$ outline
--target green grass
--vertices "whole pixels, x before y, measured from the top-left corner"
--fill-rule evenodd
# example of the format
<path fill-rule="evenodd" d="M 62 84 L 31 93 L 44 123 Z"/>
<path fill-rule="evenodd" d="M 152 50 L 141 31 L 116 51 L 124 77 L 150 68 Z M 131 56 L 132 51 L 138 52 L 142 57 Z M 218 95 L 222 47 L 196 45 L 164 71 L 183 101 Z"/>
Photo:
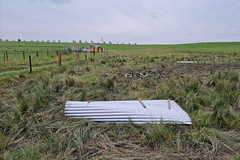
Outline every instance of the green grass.
<path fill-rule="evenodd" d="M 61 67 L 54 63 L 50 66 L 33 70 L 31 75 L 27 71 L 5 74 L 0 77 L 0 155 L 1 159 L 187 159 L 240 159 L 239 133 L 240 125 L 240 53 L 238 49 L 239 43 L 201 43 L 199 44 L 167 45 L 103 45 L 108 52 L 97 55 L 95 61 L 81 59 L 81 63 L 75 62 L 75 56 L 70 55 L 68 60 Z M 69 100 L 83 101 L 94 100 L 132 100 L 137 98 L 146 99 L 171 99 L 176 101 L 191 117 L 193 125 L 148 124 L 138 125 L 131 122 L 124 124 L 111 124 L 91 122 L 83 119 L 69 119 L 64 116 L 64 103 Z M 22 46 L 51 46 L 56 45 L 53 50 L 69 44 L 59 43 L 21 42 Z M 198 64 L 177 64 L 177 60 L 197 60 Z M 0 45 L 8 45 L 13 48 L 20 42 L 1 42 Z M 40 65 L 45 62 L 39 60 Z"/>
<path fill-rule="evenodd" d="M 77 55 L 75 54 L 70 55 L 65 54 L 65 48 L 69 46 L 80 46 L 76 44 L 65 43 L 61 43 L 39 42 L 7 42 L 3 41 L 1 42 L 0 43 L 1 54 L 0 63 L 0 72 L 14 71 L 16 70 L 25 69 L 29 67 L 29 55 L 31 55 L 32 63 L 33 67 L 46 66 L 46 65 L 57 64 L 58 62 L 58 57 L 56 53 L 56 51 L 61 51 L 62 53 L 62 62 L 66 62 L 75 60 Z M 4 54 L 7 50 L 8 52 L 8 62 L 6 56 L 4 62 Z M 89 45 L 87 44 L 82 44 L 81 47 L 89 47 Z M 84 59 L 84 55 L 81 55 L 80 59 Z M 23 53 L 24 51 L 25 55 L 24 57 Z M 38 53 L 38 58 L 37 55 L 37 51 Z"/>

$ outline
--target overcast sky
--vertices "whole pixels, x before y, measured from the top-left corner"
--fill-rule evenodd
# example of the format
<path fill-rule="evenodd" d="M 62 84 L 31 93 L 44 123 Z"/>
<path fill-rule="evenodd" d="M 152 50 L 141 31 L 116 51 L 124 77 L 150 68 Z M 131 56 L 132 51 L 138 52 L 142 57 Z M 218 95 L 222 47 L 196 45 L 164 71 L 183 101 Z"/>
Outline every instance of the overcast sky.
<path fill-rule="evenodd" d="M 154 44 L 190 43 L 214 41 L 240 41 L 240 0 L 0 0 L 0 39 L 16 40 L 19 38 L 23 40 L 54 40 L 69 41 L 76 40 L 100 42 L 102 37 L 105 42 L 133 43 Z"/>

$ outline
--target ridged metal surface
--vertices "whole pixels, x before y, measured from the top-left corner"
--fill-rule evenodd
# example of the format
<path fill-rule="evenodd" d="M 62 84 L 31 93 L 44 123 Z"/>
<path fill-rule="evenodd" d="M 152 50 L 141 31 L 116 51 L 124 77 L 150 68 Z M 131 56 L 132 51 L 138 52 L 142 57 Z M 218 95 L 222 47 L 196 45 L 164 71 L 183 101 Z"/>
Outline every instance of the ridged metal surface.
<path fill-rule="evenodd" d="M 163 121 L 163 123 L 184 124 L 192 124 L 191 120 L 187 113 L 176 103 L 174 101 L 170 101 L 171 109 L 169 109 L 169 104 L 168 100 L 143 100 L 142 102 L 146 105 L 145 109 L 139 101 L 95 101 L 91 102 L 75 101 L 70 101 L 66 102 L 65 109 L 65 116 L 72 118 L 84 118 L 92 121 L 103 122 L 109 122 L 124 123 L 130 121 L 130 120 L 135 123 L 158 123 Z"/>

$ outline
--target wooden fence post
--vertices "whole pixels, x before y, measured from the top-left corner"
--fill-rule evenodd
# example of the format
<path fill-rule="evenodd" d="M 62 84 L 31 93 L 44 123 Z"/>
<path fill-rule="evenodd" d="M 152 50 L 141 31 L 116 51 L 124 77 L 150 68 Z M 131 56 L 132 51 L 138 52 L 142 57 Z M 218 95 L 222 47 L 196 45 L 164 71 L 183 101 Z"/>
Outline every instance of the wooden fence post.
<path fill-rule="evenodd" d="M 38 51 L 36 51 L 36 57 L 40 56 L 38 55 Z"/>
<path fill-rule="evenodd" d="M 85 60 L 87 60 L 87 53 L 85 53 Z"/>
<path fill-rule="evenodd" d="M 5 63 L 6 54 L 4 51 L 4 61 Z"/>
<path fill-rule="evenodd" d="M 30 73 L 32 73 L 32 65 L 31 60 L 31 56 L 29 54 L 29 61 L 30 69 Z"/>
<path fill-rule="evenodd" d="M 23 51 L 23 60 L 25 60 L 25 51 Z"/>
<path fill-rule="evenodd" d="M 47 57 L 49 57 L 49 51 L 47 51 Z"/>
<path fill-rule="evenodd" d="M 6 58 L 8 62 L 8 51 L 6 51 Z"/>
<path fill-rule="evenodd" d="M 58 53 L 58 64 L 61 65 L 61 54 L 59 50 Z"/>

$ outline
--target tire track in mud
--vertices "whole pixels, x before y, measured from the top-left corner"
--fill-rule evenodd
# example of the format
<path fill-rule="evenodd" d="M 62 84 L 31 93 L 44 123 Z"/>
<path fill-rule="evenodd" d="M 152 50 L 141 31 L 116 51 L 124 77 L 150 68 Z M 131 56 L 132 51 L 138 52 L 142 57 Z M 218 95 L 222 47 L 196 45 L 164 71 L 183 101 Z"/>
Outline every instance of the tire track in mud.
<path fill-rule="evenodd" d="M 159 79 L 160 77 L 164 78 L 169 76 L 173 74 L 180 74 L 180 75 L 188 73 L 194 73 L 194 74 L 203 72 L 220 71 L 240 70 L 240 64 L 179 64 L 177 65 L 169 66 L 169 68 L 157 70 L 158 71 L 153 71 L 151 70 L 143 72 L 136 71 L 134 72 L 127 72 L 123 75 L 126 77 L 129 77 L 135 79 L 146 77 L 152 77 L 156 79 Z"/>

